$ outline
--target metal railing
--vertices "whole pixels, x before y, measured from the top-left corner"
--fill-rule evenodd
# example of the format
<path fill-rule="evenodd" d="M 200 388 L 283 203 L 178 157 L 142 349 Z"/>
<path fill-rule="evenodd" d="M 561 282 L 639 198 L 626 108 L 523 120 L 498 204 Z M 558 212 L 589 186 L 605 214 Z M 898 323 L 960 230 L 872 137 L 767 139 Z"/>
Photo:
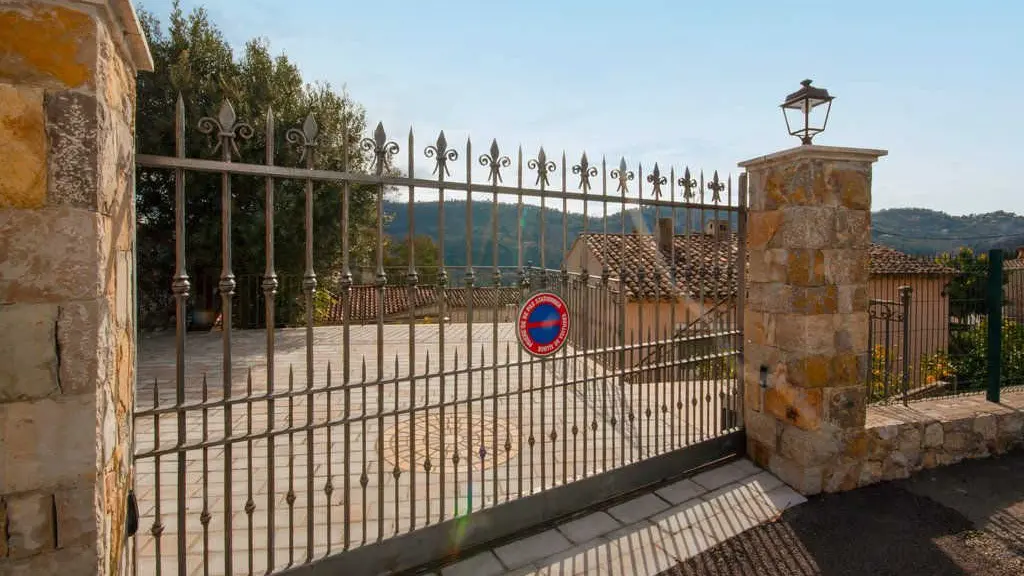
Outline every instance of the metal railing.
<path fill-rule="evenodd" d="M 170 280 L 174 333 L 148 335 L 140 344 L 138 401 L 135 416 L 136 489 L 141 515 L 136 567 L 141 574 L 236 574 L 329 566 L 344 573 L 380 572 L 382 558 L 400 558 L 386 566 L 394 571 L 442 553 L 467 514 L 495 514 L 458 542 L 464 547 L 546 520 L 684 469 L 688 458 L 717 459 L 740 446 L 739 421 L 723 421 L 723 405 L 741 414 L 737 374 L 719 371 L 697 381 L 686 374 L 694 359 L 671 354 L 660 362 L 666 381 L 632 386 L 637 358 L 672 342 L 671 328 L 690 302 L 702 303 L 730 283 L 743 283 L 745 184 L 671 171 L 591 164 L 585 153 L 574 166 L 565 157 L 503 155 L 496 142 L 481 156 L 449 146 L 443 133 L 424 149 L 435 178 L 416 177 L 417 145 L 410 131 L 402 176 L 390 162 L 401 150 L 379 125 L 371 136 L 353 143 L 348 135 L 321 135 L 312 117 L 284 134 L 294 152 L 279 150 L 275 115 L 268 110 L 262 138 L 251 144 L 254 131 L 225 102 L 217 115 L 198 121 L 219 159 L 188 158 L 183 101 L 179 97 L 175 122 L 176 156 L 138 155 L 139 181 L 172 199 L 173 269 L 142 272 Z M 397 275 L 386 267 L 383 200 L 396 187 L 407 192 L 410 239 L 417 236 L 417 192 L 428 189 L 437 208 L 437 246 L 446 247 L 446 199 L 457 193 L 465 197 L 464 249 L 456 270 L 441 249 L 434 277 L 420 269 L 414 249 Z M 515 325 L 495 313 L 482 323 L 476 312 L 488 284 L 518 289 L 520 299 L 537 290 L 556 291 L 589 320 L 574 325 L 574 341 L 550 358 L 532 357 L 515 343 Z M 219 245 L 188 258 L 192 200 L 204 199 L 196 211 L 219 205 Z M 437 316 L 426 318 L 419 303 L 390 314 L 386 298 L 405 289 L 406 302 L 422 302 L 420 290 L 466 290 L 464 317 L 456 321 L 447 296 L 436 299 Z M 664 262 L 684 262 L 706 249 L 718 268 L 693 270 L 687 286 L 663 276 Z M 220 268 L 215 287 L 199 298 L 189 267 L 210 269 L 212 249 Z M 670 231 L 684 238 L 660 251 L 645 222 L 671 217 Z M 704 222 L 740 221 L 739 231 L 717 243 L 702 237 Z M 373 321 L 356 323 L 355 291 L 375 291 Z M 339 298 L 341 321 L 336 327 L 317 320 L 324 293 Z M 264 263 L 255 298 L 252 274 L 235 276 L 235 249 L 240 260 Z M 582 240 L 571 239 L 566 221 L 570 202 L 583 212 Z M 219 319 L 208 332 L 189 332 L 196 308 Z M 301 262 L 278 263 L 275 250 L 288 241 L 301 248 Z M 734 332 L 713 353 L 719 357 L 738 357 L 741 338 Z M 278 212 L 303 218 L 295 230 L 275 235 Z M 633 260 L 598 249 L 615 245 L 644 247 Z M 525 201 L 539 203 L 539 229 L 523 219 Z M 510 236 L 515 238 L 513 271 L 505 270 L 501 255 Z M 491 221 L 473 224 L 473 205 L 490 204 Z M 561 238 L 547 238 L 545 221 L 561 216 Z M 499 208 L 510 197 L 517 220 L 499 222 Z M 547 260 L 548 243 L 560 243 L 560 270 Z M 359 279 L 356 254 L 372 264 L 372 278 Z M 743 291 L 738 291 L 731 313 L 742 326 Z M 539 245 L 540 262 L 526 262 L 524 245 Z M 232 236 L 247 216 L 259 223 L 245 228 L 244 242 Z M 261 208 L 258 215 L 233 209 L 244 200 Z M 322 202 L 338 209 L 336 219 L 324 218 Z M 317 245 L 320 238 L 338 238 L 338 246 Z M 160 303 L 165 295 L 153 293 L 140 300 Z M 416 535 L 418 545 L 410 547 L 402 536 Z M 337 161 L 321 168 L 321 155 Z M 577 482 L 586 490 L 560 490 Z M 282 156 L 297 166 L 276 165 Z M 211 236 L 204 227 L 196 243 Z"/>
<path fill-rule="evenodd" d="M 979 255 L 967 250 L 919 259 L 929 265 L 932 273 L 874 274 L 871 280 L 872 293 L 890 298 L 873 298 L 869 307 L 870 325 L 869 338 L 871 354 L 870 371 L 866 378 L 869 401 L 882 402 L 897 400 L 904 402 L 937 397 L 986 393 L 990 399 L 998 400 L 998 389 L 1024 385 L 1024 318 L 1021 313 L 1024 293 L 1024 260 L 1010 259 L 1004 261 L 996 251 Z"/>

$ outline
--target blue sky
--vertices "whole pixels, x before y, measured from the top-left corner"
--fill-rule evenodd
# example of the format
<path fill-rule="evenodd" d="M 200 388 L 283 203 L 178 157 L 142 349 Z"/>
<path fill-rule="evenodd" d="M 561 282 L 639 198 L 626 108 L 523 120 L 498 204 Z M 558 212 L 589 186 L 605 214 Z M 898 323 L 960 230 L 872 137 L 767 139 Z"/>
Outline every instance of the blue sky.
<path fill-rule="evenodd" d="M 875 166 L 874 208 L 920 206 L 960 214 L 1005 210 L 1024 214 L 1024 198 L 1016 169 L 1024 156 L 1024 122 L 1017 104 L 1024 93 L 1024 5 L 1004 0 L 946 1 L 712 1 L 700 2 L 637 0 L 632 2 L 529 0 L 494 2 L 393 0 L 389 2 L 326 0 L 182 0 L 185 10 L 202 4 L 234 47 L 258 35 L 295 61 L 308 81 L 321 80 L 343 88 L 367 108 L 368 120 L 382 123 L 401 142 L 412 125 L 420 148 L 442 128 L 454 144 L 472 134 L 476 156 L 495 138 L 508 153 L 521 143 L 529 157 L 542 143 L 550 155 L 565 148 L 571 165 L 585 149 L 591 158 L 624 156 L 632 163 L 674 165 L 737 174 L 736 162 L 796 145 L 797 140 L 787 135 L 778 104 L 807 77 L 836 96 L 827 131 L 814 141 L 821 144 L 888 149 L 890 154 Z M 171 0 L 143 0 L 138 4 L 166 20 Z"/>

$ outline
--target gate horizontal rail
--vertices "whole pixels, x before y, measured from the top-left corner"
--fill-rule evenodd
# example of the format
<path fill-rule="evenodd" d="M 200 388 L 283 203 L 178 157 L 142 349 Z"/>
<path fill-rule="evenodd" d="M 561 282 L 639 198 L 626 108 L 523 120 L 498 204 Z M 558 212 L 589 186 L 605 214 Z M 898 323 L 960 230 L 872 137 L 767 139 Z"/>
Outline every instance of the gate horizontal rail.
<path fill-rule="evenodd" d="M 495 141 L 482 156 L 449 147 L 443 133 L 423 150 L 436 178 L 416 178 L 415 136 L 408 134 L 406 176 L 397 175 L 391 160 L 401 149 L 380 127 L 359 142 L 322 135 L 311 116 L 283 136 L 291 148 L 277 150 L 276 116 L 268 110 L 263 140 L 248 142 L 255 131 L 237 118 L 229 102 L 198 123 L 219 159 L 188 158 L 183 101 L 179 97 L 175 118 L 175 156 L 137 155 L 137 187 L 146 198 L 173 198 L 173 206 L 149 206 L 138 221 L 150 243 L 174 237 L 173 261 L 160 260 L 164 247 L 143 245 L 148 278 L 167 278 L 174 307 L 175 331 L 141 340 L 135 423 L 136 489 L 145 533 L 136 541 L 139 573 L 230 574 L 345 566 L 402 566 L 437 558 L 456 524 L 466 529 L 464 542 L 479 543 L 500 533 L 483 525 L 498 521 L 504 531 L 554 517 L 741 449 L 739 375 L 718 361 L 741 356 L 745 231 L 745 184 L 683 171 L 590 163 L 585 153 L 575 165 L 545 156 L 502 155 Z M 549 357 L 533 357 L 516 342 L 517 323 L 496 312 L 505 300 L 476 298 L 487 285 L 518 290 L 519 302 L 539 290 L 555 292 L 567 302 L 571 324 L 569 343 Z M 384 197 L 393 188 L 407 189 L 408 245 L 397 282 L 385 262 Z M 437 261 L 421 267 L 416 246 L 416 193 L 435 193 Z M 190 269 L 198 279 L 217 277 L 216 294 L 204 285 L 202 315 L 220 314 L 211 333 L 189 332 Z M 261 296 L 246 301 L 264 328 L 245 331 L 236 320 L 239 278 L 259 274 Z M 456 232 L 444 219 L 453 210 L 448 193 L 464 198 L 464 251 L 454 263 L 444 236 Z M 325 285 L 340 302 L 340 324 L 317 323 Z M 372 294 L 373 321 L 355 322 L 352 294 Z M 719 329 L 696 337 L 678 332 L 713 311 Z M 300 301 L 288 303 L 286 321 L 281 279 L 301 275 Z M 686 352 L 686 343 L 716 337 L 717 349 Z M 547 218 L 557 211 L 561 241 L 548 237 Z M 304 233 L 274 235 L 278 216 Z M 489 205 L 488 221 L 474 227 L 474 205 Z M 143 301 L 162 305 L 167 290 L 159 287 Z M 302 249 L 283 261 L 277 253 L 288 242 Z M 515 222 L 499 221 L 499 205 L 515 211 Z M 338 246 L 315 250 L 319 238 L 337 238 Z M 451 176 L 461 157 L 465 162 L 461 182 Z M 361 262 L 370 269 L 363 281 L 352 272 Z M 473 163 L 483 166 L 484 182 L 473 178 Z M 504 184 L 502 169 L 514 173 L 515 186 Z M 424 286 L 443 296 L 423 300 Z M 540 225 L 528 227 L 526 207 Z M 536 265 L 527 257 L 528 247 L 537 251 Z M 569 217 L 581 223 L 570 235 Z M 276 166 L 279 157 L 298 166 Z"/>

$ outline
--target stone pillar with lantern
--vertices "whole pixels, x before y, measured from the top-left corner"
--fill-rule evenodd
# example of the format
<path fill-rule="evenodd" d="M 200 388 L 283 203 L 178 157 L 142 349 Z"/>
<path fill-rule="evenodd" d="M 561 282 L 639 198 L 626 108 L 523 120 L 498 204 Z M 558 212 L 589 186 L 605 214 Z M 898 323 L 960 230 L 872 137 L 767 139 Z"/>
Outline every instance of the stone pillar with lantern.
<path fill-rule="evenodd" d="M 789 133 L 801 139 L 801 145 L 739 163 L 747 173 L 749 195 L 747 296 L 744 315 L 744 419 L 748 440 L 748 453 L 755 461 L 804 494 L 853 488 L 859 481 L 865 444 L 865 390 L 861 383 L 868 364 L 868 280 L 872 165 L 886 151 L 814 145 L 811 140 L 825 129 L 834 97 L 805 79 L 800 90 L 788 96 L 782 106 Z"/>

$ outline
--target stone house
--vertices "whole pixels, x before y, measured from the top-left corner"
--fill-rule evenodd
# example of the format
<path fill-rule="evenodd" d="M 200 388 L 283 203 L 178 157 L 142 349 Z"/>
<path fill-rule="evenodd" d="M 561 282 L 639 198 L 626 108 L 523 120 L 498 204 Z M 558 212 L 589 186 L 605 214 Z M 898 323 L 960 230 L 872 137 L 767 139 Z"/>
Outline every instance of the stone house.
<path fill-rule="evenodd" d="M 737 338 L 736 283 L 737 235 L 727 220 L 708 221 L 701 232 L 674 234 L 671 218 L 658 221 L 655 235 L 585 233 L 575 241 L 566 258 L 567 269 L 572 273 L 589 275 L 588 298 L 573 298 L 570 304 L 579 320 L 574 339 L 586 340 L 591 348 L 624 335 L 627 344 L 635 344 L 638 348 L 626 357 L 626 365 L 632 366 L 652 357 L 645 344 L 654 341 L 665 341 L 672 333 L 687 339 L 704 340 L 707 348 L 731 347 L 730 338 Z M 921 357 L 945 349 L 948 342 L 948 300 L 944 290 L 955 270 L 873 243 L 870 248 L 869 299 L 899 302 L 898 287 L 908 285 L 912 288 L 911 363 L 919 367 Z M 888 326 L 876 322 L 875 331 L 890 329 L 890 350 L 901 350 L 902 332 L 896 322 Z M 611 278 L 606 289 L 599 282 L 605 265 L 609 268 Z M 619 303 L 620 289 L 624 290 L 625 304 Z M 824 267 L 823 260 L 807 266 Z"/>

